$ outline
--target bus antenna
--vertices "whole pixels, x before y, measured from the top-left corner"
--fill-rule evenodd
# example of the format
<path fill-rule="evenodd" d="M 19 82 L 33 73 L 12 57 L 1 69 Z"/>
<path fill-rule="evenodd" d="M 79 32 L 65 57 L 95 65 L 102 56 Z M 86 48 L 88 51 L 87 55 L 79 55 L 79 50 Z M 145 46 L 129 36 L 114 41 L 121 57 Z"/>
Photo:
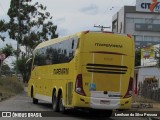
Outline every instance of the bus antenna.
<path fill-rule="evenodd" d="M 105 27 L 102 25 L 97 25 L 99 26 L 95 25 L 93 26 L 96 27 L 101 28 L 101 31 L 104 31 L 104 28 L 111 28 L 109 27 Z"/>

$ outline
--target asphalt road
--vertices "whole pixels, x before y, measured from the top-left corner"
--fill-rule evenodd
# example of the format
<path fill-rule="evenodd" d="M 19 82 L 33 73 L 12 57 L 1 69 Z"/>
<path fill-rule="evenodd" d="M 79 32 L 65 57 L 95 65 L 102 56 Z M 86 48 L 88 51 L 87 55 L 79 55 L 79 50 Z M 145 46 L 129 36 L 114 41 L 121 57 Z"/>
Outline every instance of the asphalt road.
<path fill-rule="evenodd" d="M 116 117 L 106 118 L 95 115 L 89 114 L 88 112 L 80 111 L 69 111 L 68 114 L 63 115 L 65 114 L 54 112 L 52 112 L 52 108 L 51 104 L 48 103 L 43 101 L 39 101 L 39 104 L 36 105 L 32 103 L 32 99 L 28 97 L 26 92 L 24 92 L 18 95 L 1 102 L 0 103 L 0 111 L 23 111 L 21 112 L 28 111 L 37 111 L 42 112 L 47 111 L 51 113 L 51 114 L 56 117 L 45 117 L 45 119 L 42 115 L 42 118 L 12 118 L 2 118 L 1 116 L 0 120 L 17 120 L 21 119 L 30 120 L 63 120 L 93 120 L 91 119 L 100 120 L 144 120 L 144 118 L 136 117 Z"/>

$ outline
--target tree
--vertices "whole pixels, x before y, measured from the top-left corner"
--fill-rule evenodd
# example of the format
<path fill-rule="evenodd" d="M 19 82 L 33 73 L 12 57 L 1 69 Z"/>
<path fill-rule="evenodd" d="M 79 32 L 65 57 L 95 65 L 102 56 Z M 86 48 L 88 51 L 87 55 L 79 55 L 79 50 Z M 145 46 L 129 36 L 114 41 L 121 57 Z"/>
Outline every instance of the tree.
<path fill-rule="evenodd" d="M 8 27 L 8 23 L 5 22 L 5 20 L 0 20 L 0 32 L 3 33 L 7 31 Z M 1 35 L 0 34 L 0 38 L 3 42 L 5 39 L 5 37 Z"/>
<path fill-rule="evenodd" d="M 28 57 L 32 56 L 33 49 L 41 42 L 58 37 L 58 34 L 56 34 L 57 26 L 54 25 L 52 21 L 52 17 L 49 12 L 46 12 L 46 6 L 44 6 L 41 4 L 37 2 L 35 3 L 31 2 L 31 0 L 11 0 L 10 7 L 8 11 L 8 15 L 10 18 L 10 20 L 8 24 L 8 31 L 10 38 L 17 41 L 20 45 L 21 46 L 25 47 L 25 52 L 19 51 L 18 49 L 17 54 L 17 56 L 21 57 L 15 63 L 15 68 L 17 65 L 17 67 L 21 73 L 25 81 L 26 72 L 27 74 L 26 70 L 25 65 Z M 23 55 L 19 56 L 21 52 L 22 54 Z"/>
<path fill-rule="evenodd" d="M 6 46 L 0 50 L 0 51 L 1 54 L 5 54 L 5 59 L 10 56 L 12 56 L 15 52 L 15 51 L 11 45 L 6 44 Z M 0 60 L 0 70 L 1 72 L 1 68 L 3 61 L 1 62 Z"/>
<path fill-rule="evenodd" d="M 27 70 L 26 67 L 26 60 L 27 62 L 28 58 L 21 57 L 23 58 L 18 59 L 18 61 L 16 61 L 13 63 L 15 71 L 17 66 L 18 70 L 18 72 L 22 75 L 24 83 L 26 80 L 27 75 L 26 77 Z"/>
<path fill-rule="evenodd" d="M 138 48 L 135 52 L 135 66 L 140 66 L 141 64 L 141 50 L 139 49 Z"/>
<path fill-rule="evenodd" d="M 15 54 L 15 51 L 11 45 L 6 44 L 6 45 L 3 49 L 2 47 L 1 53 L 5 54 L 6 58 Z"/>
<path fill-rule="evenodd" d="M 17 41 L 20 45 L 25 46 L 26 52 L 25 54 L 28 56 L 32 53 L 32 51 L 35 47 L 37 45 L 41 42 L 44 41 L 58 37 L 58 36 L 56 33 L 57 26 L 55 26 L 52 22 L 52 17 L 49 12 L 46 12 L 46 7 L 41 4 L 40 4 L 37 2 L 33 4 L 31 1 L 32 0 L 11 0 L 10 9 L 9 7 L 8 14 L 10 18 L 9 27 L 9 37 Z"/>
<path fill-rule="evenodd" d="M 10 67 L 6 64 L 4 65 L 2 65 L 1 72 L 1 73 L 5 75 L 10 73 Z"/>

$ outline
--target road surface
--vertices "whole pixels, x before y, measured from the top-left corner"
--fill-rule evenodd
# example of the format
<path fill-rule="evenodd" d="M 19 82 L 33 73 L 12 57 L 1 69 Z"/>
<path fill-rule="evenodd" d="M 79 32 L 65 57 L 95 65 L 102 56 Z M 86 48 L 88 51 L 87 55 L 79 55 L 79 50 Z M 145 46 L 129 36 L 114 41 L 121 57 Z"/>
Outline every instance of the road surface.
<path fill-rule="evenodd" d="M 63 115 L 65 114 L 54 112 L 52 112 L 52 108 L 51 104 L 48 103 L 43 101 L 39 101 L 39 104 L 36 104 L 36 105 L 32 103 L 32 99 L 29 97 L 28 97 L 26 92 L 24 92 L 18 95 L 1 102 L 0 103 L 0 111 L 24 111 L 37 111 L 41 112 L 47 111 L 51 113 L 52 113 L 52 115 L 56 117 L 52 118 L 54 117 L 45 117 L 45 119 L 42 115 L 42 118 L 13 118 L 15 117 L 9 118 L 2 118 L 1 116 L 0 120 L 18 120 L 22 119 L 27 120 L 54 120 L 52 119 L 57 120 L 90 120 L 94 119 L 99 120 L 144 120 L 144 118 L 138 117 L 132 118 L 134 117 L 117 117 L 105 118 L 101 118 L 98 116 L 94 115 L 94 116 L 86 112 L 82 111 L 71 111 L 67 114 Z"/>

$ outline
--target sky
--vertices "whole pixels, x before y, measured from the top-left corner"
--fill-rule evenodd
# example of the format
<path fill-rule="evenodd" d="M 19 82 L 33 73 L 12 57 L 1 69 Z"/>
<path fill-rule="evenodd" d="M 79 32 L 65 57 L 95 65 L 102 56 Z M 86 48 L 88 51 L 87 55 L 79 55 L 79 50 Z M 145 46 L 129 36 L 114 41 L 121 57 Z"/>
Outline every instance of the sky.
<path fill-rule="evenodd" d="M 57 27 L 57 32 L 59 36 L 59 37 L 69 35 L 73 33 L 74 33 L 86 30 L 96 30 L 96 31 L 100 30 L 99 28 L 95 28 L 94 25 L 102 25 L 106 27 L 111 27 L 112 21 L 112 16 L 121 8 L 125 5 L 132 5 L 132 6 L 136 4 L 136 0 L 32 0 L 33 3 L 38 2 L 42 4 L 47 7 L 47 11 L 50 12 L 53 17 L 53 23 L 58 26 Z M 12 0 L 0 0 L 0 19 L 4 19 L 8 21 L 9 21 L 9 17 L 7 16 L 7 12 L 10 6 L 10 1 Z M 5 42 L 0 41 L 0 48 L 4 47 L 6 43 L 11 44 L 16 48 L 16 41 L 10 40 L 8 36 L 5 37 L 7 38 Z M 9 62 L 16 58 L 11 57 L 11 58 L 5 61 Z M 111 28 L 107 28 L 104 30 L 108 31 L 111 31 Z"/>

